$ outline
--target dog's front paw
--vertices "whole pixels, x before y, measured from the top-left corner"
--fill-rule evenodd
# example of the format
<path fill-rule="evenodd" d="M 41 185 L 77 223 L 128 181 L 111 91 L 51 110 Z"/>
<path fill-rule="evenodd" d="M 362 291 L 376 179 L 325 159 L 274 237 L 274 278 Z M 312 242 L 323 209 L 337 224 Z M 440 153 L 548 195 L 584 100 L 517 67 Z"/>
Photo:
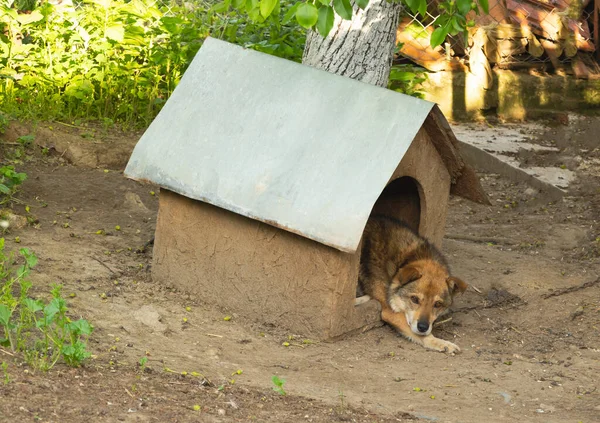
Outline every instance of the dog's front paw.
<path fill-rule="evenodd" d="M 423 340 L 424 346 L 429 349 L 441 352 L 446 352 L 451 354 L 460 352 L 460 348 L 455 344 L 450 342 L 430 335 Z"/>

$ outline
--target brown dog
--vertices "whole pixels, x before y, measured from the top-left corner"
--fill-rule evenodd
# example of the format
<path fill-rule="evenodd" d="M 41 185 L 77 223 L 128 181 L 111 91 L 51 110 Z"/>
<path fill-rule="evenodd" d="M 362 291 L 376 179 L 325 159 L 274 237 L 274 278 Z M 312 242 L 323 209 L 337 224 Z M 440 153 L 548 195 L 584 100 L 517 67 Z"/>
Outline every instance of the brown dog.
<path fill-rule="evenodd" d="M 382 309 L 382 319 L 400 331 L 405 337 L 429 349 L 452 353 L 460 351 L 458 346 L 450 342 L 437 338 L 431 334 L 433 322 L 448 310 L 456 294 L 464 292 L 467 288 L 467 284 L 461 280 L 451 276 L 446 261 L 440 252 L 425 239 L 416 234 L 401 221 L 383 216 L 372 216 L 368 222 L 364 231 L 359 278 L 359 283 L 364 293 L 380 302 Z"/>

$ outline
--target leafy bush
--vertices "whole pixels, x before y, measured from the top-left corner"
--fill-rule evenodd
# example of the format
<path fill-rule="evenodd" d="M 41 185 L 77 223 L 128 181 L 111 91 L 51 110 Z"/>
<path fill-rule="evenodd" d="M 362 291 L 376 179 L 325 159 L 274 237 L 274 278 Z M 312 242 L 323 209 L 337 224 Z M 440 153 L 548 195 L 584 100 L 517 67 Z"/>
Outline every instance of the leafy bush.
<path fill-rule="evenodd" d="M 0 345 L 23 353 L 27 362 L 34 367 L 43 370 L 47 370 L 53 367 L 61 357 L 67 365 L 77 366 L 90 356 L 84 341 L 92 332 L 93 328 L 85 319 L 71 321 L 67 314 L 66 302 L 62 297 L 60 285 L 55 285 L 51 291 L 52 297 L 48 302 L 29 298 L 28 293 L 33 284 L 28 279 L 30 271 L 37 263 L 37 257 L 27 249 L 21 249 L 20 254 L 25 263 L 15 269 L 13 265 L 14 261 L 12 254 L 6 255 L 4 251 L 4 239 L 0 237 Z"/>
<path fill-rule="evenodd" d="M 31 0 L 0 0 L 0 103 L 3 111 L 21 118 L 46 119 L 107 119 L 126 124 L 145 126 L 151 121 L 176 86 L 204 39 L 209 35 L 251 48 L 300 62 L 305 40 L 304 30 L 294 24 L 282 25 L 275 12 L 267 19 L 254 19 L 230 9 L 228 4 L 220 3 L 214 6 L 204 2 L 183 3 L 170 0 L 157 2 L 153 0 L 91 0 L 73 3 L 66 1 L 59 5 Z M 285 13 L 289 5 L 282 4 L 279 13 Z"/>

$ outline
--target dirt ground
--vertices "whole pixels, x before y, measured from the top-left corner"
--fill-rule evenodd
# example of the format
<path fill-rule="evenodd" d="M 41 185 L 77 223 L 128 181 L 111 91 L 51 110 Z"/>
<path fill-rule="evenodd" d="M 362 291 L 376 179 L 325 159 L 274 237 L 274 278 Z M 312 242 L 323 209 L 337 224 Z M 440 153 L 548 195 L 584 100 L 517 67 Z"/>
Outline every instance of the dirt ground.
<path fill-rule="evenodd" d="M 466 294 L 457 300 L 452 319 L 436 327 L 437 335 L 457 343 L 463 350 L 456 357 L 426 350 L 403 339 L 385 326 L 333 342 L 314 343 L 280 328 L 263 327 L 237 316 L 234 310 L 220 310 L 172 287 L 158 285 L 151 280 L 151 248 L 144 254 L 135 251 L 153 236 L 159 189 L 124 179 L 115 159 L 95 169 L 72 165 L 55 145 L 46 145 L 48 152 L 32 145 L 20 158 L 19 169 L 29 175 L 13 211 L 24 216 L 26 204 L 39 223 L 5 233 L 8 248 L 29 247 L 41 260 L 32 275 L 35 296 L 47 296 L 51 282 L 63 283 L 65 293 L 76 294 L 68 302 L 74 317 L 86 317 L 96 328 L 88 344 L 94 356 L 81 368 L 73 369 L 60 364 L 47 373 L 34 371 L 8 351 L 0 350 L 0 360 L 8 363 L 9 384 L 0 385 L 0 421 L 79 422 L 196 422 L 263 421 L 318 422 L 341 421 L 366 422 L 430 421 L 443 422 L 600 422 L 600 282 L 600 219 L 600 131 L 600 120 L 588 116 L 566 131 L 562 126 L 548 129 L 562 153 L 522 160 L 572 167 L 578 177 L 560 203 L 550 204 L 527 185 L 513 184 L 495 174 L 480 174 L 493 205 L 480 205 L 452 197 L 443 248 L 456 275 L 472 284 Z M 14 159 L 15 140 L 6 137 L 0 149 L 4 161 Z M 285 397 L 272 391 L 274 374 L 284 379 Z M 137 362 L 147 356 L 147 369 L 141 369 Z M 539 143 L 547 142 L 549 134 L 539 134 Z M 587 282 L 586 288 L 564 292 Z M 93 141 L 102 146 L 101 134 Z M 71 139 L 77 129 L 68 130 Z"/>

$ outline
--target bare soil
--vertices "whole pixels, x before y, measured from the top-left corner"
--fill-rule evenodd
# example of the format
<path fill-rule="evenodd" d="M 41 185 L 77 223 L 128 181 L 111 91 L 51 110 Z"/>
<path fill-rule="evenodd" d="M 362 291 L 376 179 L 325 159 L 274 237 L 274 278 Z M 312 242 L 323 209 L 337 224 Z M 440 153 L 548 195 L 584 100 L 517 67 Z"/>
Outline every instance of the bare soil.
<path fill-rule="evenodd" d="M 527 185 L 513 184 L 492 173 L 480 175 L 493 206 L 478 205 L 459 198 L 451 198 L 444 249 L 455 274 L 472 285 L 456 303 L 451 319 L 435 327 L 438 336 L 457 342 L 463 352 L 454 356 L 428 351 L 401 338 L 386 326 L 333 342 L 316 343 L 279 328 L 265 327 L 237 316 L 234 310 L 221 310 L 185 293 L 151 281 L 151 247 L 144 254 L 135 251 L 153 237 L 159 189 L 124 179 L 114 160 L 104 163 L 99 155 L 96 169 L 75 166 L 65 161 L 65 154 L 52 149 L 44 156 L 37 147 L 30 147 L 18 168 L 29 175 L 13 211 L 24 216 L 26 204 L 39 223 L 5 233 L 9 249 L 29 247 L 41 258 L 32 276 L 35 296 L 47 296 L 51 282 L 64 284 L 64 292 L 76 294 L 68 302 L 74 317 L 85 317 L 96 327 L 88 345 L 94 355 L 82 368 L 72 369 L 60 364 L 46 374 L 30 368 L 9 351 L 0 350 L 0 360 L 8 363 L 9 384 L 0 385 L 0 421 L 81 422 L 195 422 L 263 421 L 318 422 L 341 421 L 368 422 L 417 421 L 458 422 L 600 422 L 600 282 L 600 188 L 600 166 L 593 161 L 598 156 L 600 135 L 588 121 L 587 135 L 556 142 L 565 154 L 545 157 L 560 167 L 566 159 L 583 158 L 572 166 L 578 177 L 561 203 L 549 204 Z M 285 397 L 273 391 L 272 375 L 285 379 Z M 0 145 L 0 154 L 14 159 L 14 145 Z M 147 369 L 141 369 L 137 362 L 147 356 Z"/>

